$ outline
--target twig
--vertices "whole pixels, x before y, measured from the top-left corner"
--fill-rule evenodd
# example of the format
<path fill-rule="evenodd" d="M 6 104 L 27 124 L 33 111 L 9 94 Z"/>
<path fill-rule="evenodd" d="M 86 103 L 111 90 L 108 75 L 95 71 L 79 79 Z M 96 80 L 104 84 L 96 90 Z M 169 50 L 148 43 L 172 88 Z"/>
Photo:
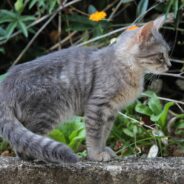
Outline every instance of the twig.
<path fill-rule="evenodd" d="M 160 74 L 158 75 L 167 76 L 178 78 L 184 79 L 184 76 L 182 76 L 183 72 L 178 74 L 169 73 L 165 73 Z"/>
<path fill-rule="evenodd" d="M 59 7 L 56 11 L 51 14 L 48 14 L 42 17 L 34 22 L 27 26 L 27 29 L 32 27 L 38 24 L 47 19 L 49 18 L 47 17 L 49 17 L 53 14 L 57 12 L 57 13 L 61 10 L 76 3 L 82 1 L 80 0 L 74 0 L 66 4 L 65 5 L 64 7 L 62 6 Z M 10 36 L 8 40 L 4 41 L 1 41 L 0 44 L 1 45 L 5 43 L 11 39 L 12 38 L 20 34 L 21 33 L 23 32 L 20 31 L 18 31 L 16 32 Z"/>
<path fill-rule="evenodd" d="M 184 102 L 173 99 L 163 97 L 159 97 L 158 95 L 158 97 L 160 100 L 172 102 L 184 105 Z M 141 95 L 144 96 L 149 96 L 147 94 L 143 92 Z"/>
<path fill-rule="evenodd" d="M 118 4 L 116 6 L 112 11 L 112 12 L 109 17 L 108 20 L 109 22 L 111 20 L 116 12 L 120 7 L 122 3 L 122 0 L 120 0 Z"/>
<path fill-rule="evenodd" d="M 62 11 L 59 11 L 58 16 L 58 44 L 59 42 L 58 46 L 58 50 L 61 49 L 61 43 L 60 45 L 61 39 L 61 30 L 62 22 L 61 21 Z M 60 1 L 59 2 L 61 7 L 62 2 Z"/>
<path fill-rule="evenodd" d="M 73 37 L 77 32 L 76 31 L 71 33 L 70 34 L 58 43 L 49 48 L 47 51 L 51 51 L 55 49 L 60 45 L 61 45 L 67 41 L 71 39 L 71 37 Z"/>
<path fill-rule="evenodd" d="M 184 64 L 184 60 L 175 59 L 171 58 L 171 60 L 172 62 Z"/>
<path fill-rule="evenodd" d="M 182 113 L 184 113 L 184 109 L 177 103 L 175 103 L 178 108 L 179 108 Z"/>
<path fill-rule="evenodd" d="M 63 6 L 60 6 L 52 15 L 45 23 L 38 31 L 26 46 L 19 55 L 13 63 L 12 65 L 14 65 L 19 62 L 19 61 L 22 57 L 32 44 L 37 37 L 50 22 L 57 14 L 58 12 L 72 4 L 76 3 L 77 2 L 82 1 L 80 0 L 75 0 Z"/>
<path fill-rule="evenodd" d="M 128 119 L 132 120 L 134 122 L 138 123 L 140 125 L 150 129 L 154 130 L 154 128 L 148 125 L 144 124 L 144 122 L 141 122 L 123 113 L 119 111 L 118 114 L 122 115 L 123 116 Z"/>
<path fill-rule="evenodd" d="M 76 46 L 82 46 L 90 43 L 96 41 L 110 36 L 114 34 L 122 31 L 128 28 L 128 26 L 126 27 L 120 28 L 110 32 L 97 37 L 91 39 L 82 43 L 81 43 Z"/>
<path fill-rule="evenodd" d="M 175 30 L 182 32 L 184 31 L 184 29 L 176 27 L 175 29 L 175 27 L 163 26 L 164 30 L 165 29 L 176 31 Z"/>
<path fill-rule="evenodd" d="M 42 29 L 46 29 L 45 28 L 56 15 L 57 13 L 56 11 L 48 20 L 47 22 L 46 20 L 46 22 L 36 33 L 30 41 L 18 56 L 15 61 L 14 61 L 12 65 L 13 65 L 17 64 L 22 57 L 32 44 L 40 33 L 44 30 Z"/>
<path fill-rule="evenodd" d="M 88 14 L 72 6 L 71 9 L 72 10 L 77 11 L 75 12 L 82 14 L 80 15 L 88 16 Z"/>
<path fill-rule="evenodd" d="M 78 46 L 82 46 L 88 44 L 92 42 L 94 42 L 101 39 L 108 37 L 114 34 L 122 31 L 128 28 L 130 25 L 128 26 L 121 28 L 115 30 L 110 32 L 97 37 L 91 39 L 82 43 L 77 45 Z M 160 4 L 161 3 L 158 3 L 148 9 L 145 13 L 144 15 L 141 15 L 135 19 L 133 23 L 131 25 L 133 25 L 142 17 L 147 13 Z"/>
<path fill-rule="evenodd" d="M 114 0 L 112 3 L 107 5 L 103 10 L 103 11 L 107 11 L 108 10 L 112 7 L 115 5 L 113 4 L 115 4 L 120 0 Z"/>

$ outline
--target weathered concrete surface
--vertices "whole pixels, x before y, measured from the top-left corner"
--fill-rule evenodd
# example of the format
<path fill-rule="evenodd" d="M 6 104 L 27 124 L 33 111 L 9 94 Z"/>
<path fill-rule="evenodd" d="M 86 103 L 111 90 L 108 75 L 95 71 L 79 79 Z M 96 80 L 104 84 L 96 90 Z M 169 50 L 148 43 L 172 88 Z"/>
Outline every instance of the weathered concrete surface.
<path fill-rule="evenodd" d="M 184 184 L 184 158 L 173 158 L 141 159 L 124 159 L 120 161 L 108 162 L 110 163 L 81 162 L 76 164 L 70 165 L 65 164 L 61 165 L 39 164 L 32 163 L 20 161 L 15 158 L 6 158 L 0 157 L 0 184 L 122 184 Z"/>

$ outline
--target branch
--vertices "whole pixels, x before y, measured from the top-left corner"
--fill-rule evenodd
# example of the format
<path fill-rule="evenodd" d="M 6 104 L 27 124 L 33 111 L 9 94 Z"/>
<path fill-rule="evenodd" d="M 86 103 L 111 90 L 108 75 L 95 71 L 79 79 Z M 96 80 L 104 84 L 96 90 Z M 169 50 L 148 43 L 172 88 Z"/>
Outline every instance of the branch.
<path fill-rule="evenodd" d="M 183 72 L 182 72 L 178 74 L 168 73 L 166 73 L 158 74 L 164 76 L 168 76 L 178 78 L 184 79 L 184 76 L 182 76 L 183 74 Z"/>
<path fill-rule="evenodd" d="M 97 37 L 91 39 L 82 43 L 81 43 L 76 46 L 83 46 L 92 42 L 94 42 L 101 39 L 108 37 L 114 34 L 122 31 L 126 29 L 130 26 L 133 25 L 139 20 L 146 14 L 160 4 L 161 3 L 158 3 L 154 5 L 147 10 L 144 14 L 139 16 L 135 19 L 133 23 L 132 23 L 128 26 L 121 28 L 115 30 L 110 32 Z"/>
<path fill-rule="evenodd" d="M 81 1 L 82 0 L 74 0 L 70 2 L 63 6 L 62 4 L 57 10 L 50 14 L 48 14 L 42 17 L 34 22 L 27 26 L 27 29 L 32 27 L 38 24 L 47 19 L 49 19 L 47 18 L 51 16 L 56 13 L 57 13 L 67 7 Z M 23 32 L 20 31 L 19 31 L 15 32 L 15 33 L 11 35 L 9 39 L 4 41 L 1 41 L 0 44 L 1 45 L 5 43 L 11 39 L 12 38 L 20 34 L 21 33 Z"/>
<path fill-rule="evenodd" d="M 62 4 L 52 15 L 45 23 L 38 31 L 33 37 L 30 41 L 22 51 L 13 63 L 13 65 L 14 65 L 19 62 L 19 61 L 29 48 L 38 36 L 45 28 L 50 22 L 57 14 L 58 13 L 63 9 L 77 2 L 82 1 L 80 0 L 75 0 L 71 2 L 66 4 L 66 5 L 63 6 Z"/>
<path fill-rule="evenodd" d="M 184 64 L 184 60 L 175 59 L 171 58 L 171 60 L 172 62 Z"/>
<path fill-rule="evenodd" d="M 158 97 L 160 100 L 172 102 L 184 105 L 184 102 L 177 100 L 163 97 L 159 97 L 158 95 Z M 141 95 L 144 96 L 149 96 L 143 92 Z"/>
<path fill-rule="evenodd" d="M 72 37 L 78 32 L 75 31 L 71 33 L 66 37 L 62 40 L 51 47 L 46 51 L 51 51 L 55 49 L 60 45 L 61 45 L 67 41 L 71 39 L 71 37 Z"/>
<path fill-rule="evenodd" d="M 139 121 L 123 113 L 119 111 L 118 114 L 122 115 L 123 116 L 128 119 L 132 120 L 133 122 L 137 123 L 141 126 L 143 126 L 150 129 L 154 130 L 154 128 L 150 126 L 145 124 L 143 121 Z"/>

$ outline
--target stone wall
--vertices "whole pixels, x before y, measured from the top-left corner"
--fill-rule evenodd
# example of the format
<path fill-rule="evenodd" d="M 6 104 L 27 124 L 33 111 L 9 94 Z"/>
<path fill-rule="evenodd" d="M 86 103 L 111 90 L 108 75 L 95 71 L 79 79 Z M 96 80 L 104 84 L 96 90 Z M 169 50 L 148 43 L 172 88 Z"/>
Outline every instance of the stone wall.
<path fill-rule="evenodd" d="M 0 157 L 0 184 L 122 184 L 184 184 L 184 158 L 173 158 L 139 159 L 124 159 L 120 161 L 115 161 L 106 163 L 90 162 L 86 162 L 86 161 L 71 165 L 66 164 L 58 165 L 32 163 L 20 161 L 16 158 Z"/>

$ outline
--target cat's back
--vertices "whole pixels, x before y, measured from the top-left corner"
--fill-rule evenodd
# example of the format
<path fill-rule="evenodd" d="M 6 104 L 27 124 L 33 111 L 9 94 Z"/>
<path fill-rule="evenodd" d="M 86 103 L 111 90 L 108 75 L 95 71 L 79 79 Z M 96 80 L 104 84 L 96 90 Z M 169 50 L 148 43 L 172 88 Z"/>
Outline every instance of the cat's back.
<path fill-rule="evenodd" d="M 21 72 L 26 73 L 32 72 L 38 70 L 41 72 L 40 69 L 46 69 L 44 70 L 50 69 L 55 67 L 59 67 L 66 66 L 72 63 L 73 64 L 77 63 L 77 64 L 85 62 L 91 53 L 97 49 L 94 48 L 76 47 L 72 47 L 70 48 L 64 49 L 57 51 L 55 51 L 46 55 L 39 57 L 31 61 L 25 63 L 14 66 L 8 71 L 9 74 L 13 73 L 17 73 Z"/>
<path fill-rule="evenodd" d="M 62 73 L 67 73 L 68 77 L 74 74 L 74 70 L 78 70 L 80 76 L 81 71 L 85 66 L 92 52 L 97 49 L 92 48 L 74 47 L 57 51 L 51 53 L 37 58 L 33 60 L 26 63 L 17 65 L 13 67 L 9 70 L 5 79 L 1 84 L 1 88 L 3 88 L 3 93 L 9 95 L 11 90 L 11 94 L 19 93 L 19 95 L 26 93 L 30 91 L 30 89 L 37 88 L 49 88 L 51 89 L 57 85 Z"/>

